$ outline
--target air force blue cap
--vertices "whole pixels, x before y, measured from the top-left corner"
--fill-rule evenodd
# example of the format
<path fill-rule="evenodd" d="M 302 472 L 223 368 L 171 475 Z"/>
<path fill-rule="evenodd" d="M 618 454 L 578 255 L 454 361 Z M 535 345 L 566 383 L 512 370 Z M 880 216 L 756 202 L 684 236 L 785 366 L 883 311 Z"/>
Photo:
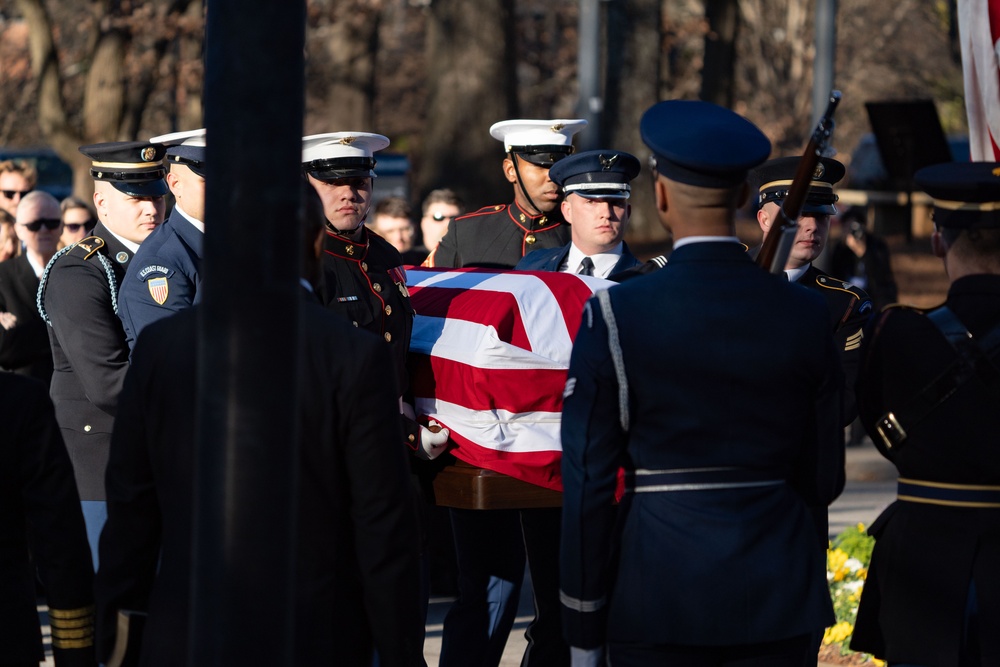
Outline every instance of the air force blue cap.
<path fill-rule="evenodd" d="M 994 228 L 1000 227 L 1000 162 L 963 162 L 959 163 L 945 163 L 929 166 L 917 171 L 914 177 L 916 184 L 934 199 L 933 221 L 937 226 L 957 229 Z"/>
<path fill-rule="evenodd" d="M 166 161 L 171 164 L 181 164 L 187 166 L 198 175 L 204 177 L 205 173 L 206 129 L 200 129 L 178 132 L 152 137 L 151 142 L 163 143 L 166 147 Z"/>
<path fill-rule="evenodd" d="M 164 178 L 166 171 L 162 162 L 166 148 L 162 144 L 149 142 L 106 142 L 102 143 L 80 146 L 78 150 L 92 160 L 91 175 L 95 180 L 110 182 L 115 189 L 134 197 L 162 197 L 169 191 Z"/>
<path fill-rule="evenodd" d="M 669 179 L 694 186 L 710 188 L 726 188 L 738 185 L 745 181 L 749 170 L 765 161 L 771 152 L 770 141 L 754 124 L 729 109 L 703 101 L 671 100 L 657 103 L 645 112 L 640 123 L 640 131 L 643 142 L 653 151 L 656 171 Z"/>
<path fill-rule="evenodd" d="M 550 168 L 549 178 L 561 187 L 566 195 L 571 193 L 590 198 L 628 198 L 630 194 L 630 183 L 638 174 L 641 168 L 639 160 L 632 155 L 624 152 L 603 149 L 583 152 L 569 156 L 557 162 Z"/>
<path fill-rule="evenodd" d="M 814 170 L 801 213 L 805 215 L 832 215 L 838 213 L 835 204 L 839 197 L 833 191 L 833 185 L 842 179 L 846 172 L 845 165 L 831 158 L 822 157 Z M 770 160 L 753 170 L 753 179 L 757 186 L 759 193 L 758 204 L 762 205 L 769 202 L 781 205 L 787 194 L 801 162 L 801 156 L 792 156 Z"/>

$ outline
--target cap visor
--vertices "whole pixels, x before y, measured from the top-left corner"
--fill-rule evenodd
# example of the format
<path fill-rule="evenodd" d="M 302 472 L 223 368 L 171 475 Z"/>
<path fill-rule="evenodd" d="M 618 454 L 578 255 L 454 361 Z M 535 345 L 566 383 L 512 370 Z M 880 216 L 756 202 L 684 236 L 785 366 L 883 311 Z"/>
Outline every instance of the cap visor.
<path fill-rule="evenodd" d="M 309 175 L 318 180 L 326 182 L 331 182 L 343 179 L 360 177 L 365 178 L 373 178 L 378 177 L 373 171 L 366 169 L 360 169 L 356 170 L 312 170 L 307 172 Z"/>
<path fill-rule="evenodd" d="M 136 182 L 110 181 L 114 188 L 128 195 L 136 197 L 148 197 L 165 196 L 169 190 L 166 182 L 162 179 L 152 181 Z"/>

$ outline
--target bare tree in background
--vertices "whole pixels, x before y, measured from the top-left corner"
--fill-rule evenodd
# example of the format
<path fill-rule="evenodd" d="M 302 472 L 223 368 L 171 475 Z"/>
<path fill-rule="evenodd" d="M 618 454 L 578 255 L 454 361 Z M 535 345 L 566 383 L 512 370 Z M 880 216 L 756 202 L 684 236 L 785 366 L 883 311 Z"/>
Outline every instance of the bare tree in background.
<path fill-rule="evenodd" d="M 514 43 L 514 0 L 435 0 L 427 9 L 427 120 L 420 151 L 417 190 L 422 195 L 436 187 L 450 187 L 461 193 L 472 209 L 492 203 L 506 202 L 511 196 L 510 185 L 502 178 L 501 167 L 503 148 L 488 133 L 489 125 L 518 115 Z"/>
<path fill-rule="evenodd" d="M 89 10 L 59 6 L 58 25 L 41 0 L 17 0 L 16 4 L 28 27 L 32 70 L 37 98 L 37 121 L 43 138 L 74 170 L 74 192 L 86 197 L 93 189 L 88 168 L 90 163 L 76 150 L 79 145 L 104 141 L 134 139 L 140 130 L 144 113 L 160 80 L 161 65 L 178 32 L 188 26 L 183 17 L 191 0 L 173 0 L 169 2 L 123 3 L 112 0 L 92 3 Z M 82 86 L 67 86 L 66 71 L 60 67 L 60 54 L 54 36 L 57 32 L 64 37 L 83 36 L 79 52 L 71 59 L 74 75 L 82 79 Z M 196 30 L 200 29 L 200 16 L 195 18 Z M 73 44 L 73 39 L 66 38 L 67 45 Z"/>
<path fill-rule="evenodd" d="M 307 134 L 336 131 L 380 131 L 374 125 L 376 56 L 379 46 L 379 30 L 384 4 L 383 0 L 310 0 L 307 10 L 307 74 L 308 88 L 305 130 Z"/>
<path fill-rule="evenodd" d="M 622 2 L 607 3 L 607 66 L 604 121 L 609 147 L 627 151 L 643 159 L 650 153 L 642 142 L 638 128 L 642 113 L 659 99 L 660 60 L 657 56 L 661 44 L 662 4 L 659 0 L 626 0 Z M 643 240 L 662 239 L 665 235 L 655 211 L 655 207 L 650 178 L 643 177 L 633 181 L 631 198 L 632 212 L 629 224 L 632 237 Z"/>
<path fill-rule="evenodd" d="M 705 37 L 704 55 L 700 99 L 729 108 L 732 107 L 734 96 L 734 71 L 736 52 L 736 42 L 740 21 L 740 10 L 738 0 L 705 0 L 705 14 L 707 29 Z"/>

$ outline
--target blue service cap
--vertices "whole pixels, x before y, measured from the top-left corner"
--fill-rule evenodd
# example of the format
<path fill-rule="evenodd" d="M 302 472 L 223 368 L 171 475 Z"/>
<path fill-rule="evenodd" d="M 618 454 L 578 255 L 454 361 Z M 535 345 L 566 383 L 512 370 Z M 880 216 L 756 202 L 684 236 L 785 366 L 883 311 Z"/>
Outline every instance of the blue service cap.
<path fill-rule="evenodd" d="M 657 103 L 644 113 L 640 123 L 640 131 L 643 142 L 653 151 L 656 170 L 665 177 L 683 183 L 706 188 L 721 188 L 732 187 L 746 181 L 747 171 L 766 160 L 771 150 L 770 141 L 754 124 L 729 109 L 703 101 L 671 100 Z"/>
<path fill-rule="evenodd" d="M 937 226 L 960 229 L 985 228 L 1000 228 L 1000 162 L 964 162 L 959 163 L 943 163 L 926 167 L 916 172 L 914 179 L 917 185 L 934 199 L 933 221 Z"/>
<path fill-rule="evenodd" d="M 166 162 L 173 164 L 182 164 L 188 167 L 198 175 L 204 177 L 205 173 L 206 135 L 206 129 L 200 129 L 177 132 L 153 137 L 150 141 L 164 144 L 166 148 Z"/>
<path fill-rule="evenodd" d="M 557 162 L 550 168 L 549 178 L 561 187 L 566 194 L 572 193 L 589 198 L 628 198 L 630 194 L 630 183 L 638 174 L 641 168 L 639 160 L 634 156 L 625 152 L 603 149 L 583 152 L 565 158 Z"/>
<path fill-rule="evenodd" d="M 822 157 L 814 170 L 801 214 L 835 215 L 838 209 L 834 205 L 839 198 L 833 191 L 833 185 L 841 180 L 845 174 L 846 170 L 843 164 L 831 158 Z M 790 187 L 799 167 L 801 156 L 792 156 L 769 160 L 753 170 L 752 178 L 759 192 L 758 204 L 775 203 L 780 206 L 787 195 Z"/>
<path fill-rule="evenodd" d="M 95 180 L 110 182 L 117 190 L 134 197 L 154 197 L 163 196 L 169 191 L 164 178 L 166 171 L 162 162 L 166 148 L 162 144 L 149 142 L 106 142 L 102 143 L 80 146 L 78 150 L 92 160 L 91 175 Z"/>

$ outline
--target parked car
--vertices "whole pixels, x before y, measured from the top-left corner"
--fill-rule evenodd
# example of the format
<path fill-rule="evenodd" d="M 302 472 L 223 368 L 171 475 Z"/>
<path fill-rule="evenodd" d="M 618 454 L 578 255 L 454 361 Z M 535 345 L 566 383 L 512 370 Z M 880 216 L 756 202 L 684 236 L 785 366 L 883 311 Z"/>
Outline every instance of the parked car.
<path fill-rule="evenodd" d="M 49 148 L 0 148 L 0 161 L 9 160 L 18 160 L 26 162 L 34 166 L 38 174 L 37 189 L 48 192 L 60 200 L 72 194 L 73 184 L 73 173 L 71 167 L 60 158 L 56 152 Z"/>

